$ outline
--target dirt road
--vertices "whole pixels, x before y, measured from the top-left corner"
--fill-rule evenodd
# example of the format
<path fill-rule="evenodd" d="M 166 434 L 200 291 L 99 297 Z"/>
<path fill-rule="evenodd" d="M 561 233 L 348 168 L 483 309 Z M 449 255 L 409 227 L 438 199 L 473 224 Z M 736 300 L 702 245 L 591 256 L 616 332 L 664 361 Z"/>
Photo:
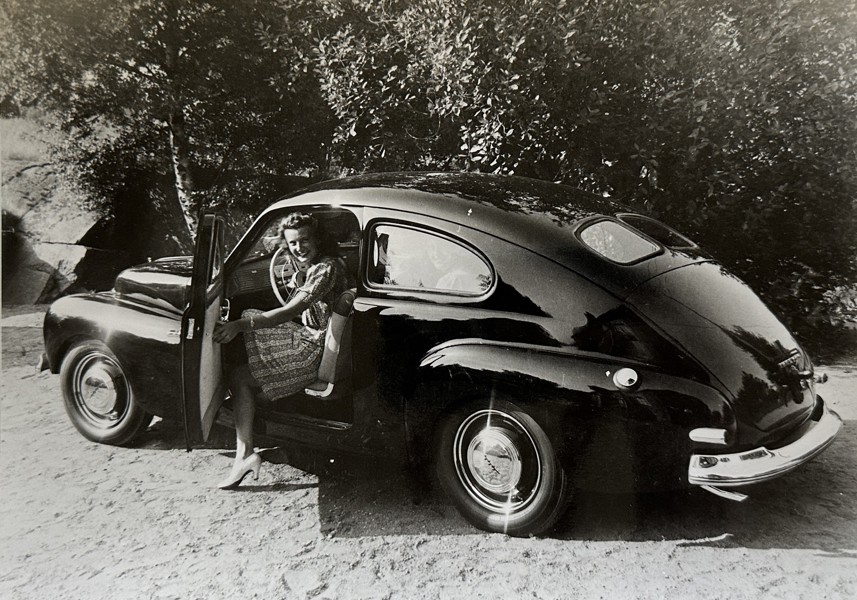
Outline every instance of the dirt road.
<path fill-rule="evenodd" d="M 31 366 L 41 348 L 39 315 L 4 313 L 0 435 L 0 599 L 44 599 L 395 598 L 748 598 L 856 598 L 857 590 L 857 369 L 837 366 L 823 368 L 832 378 L 821 391 L 846 420 L 846 429 L 824 455 L 789 476 L 755 488 L 749 501 L 739 505 L 699 491 L 639 496 L 579 494 L 553 537 L 516 540 L 471 529 L 437 490 L 418 506 L 411 503 L 412 490 L 396 470 L 330 457 L 307 456 L 290 449 L 266 449 L 261 480 L 232 493 L 211 488 L 229 467 L 231 454 L 225 447 L 184 452 L 182 433 L 175 425 L 157 421 L 136 448 L 114 448 L 90 443 L 77 434 L 64 414 L 56 375 L 36 374 Z"/>

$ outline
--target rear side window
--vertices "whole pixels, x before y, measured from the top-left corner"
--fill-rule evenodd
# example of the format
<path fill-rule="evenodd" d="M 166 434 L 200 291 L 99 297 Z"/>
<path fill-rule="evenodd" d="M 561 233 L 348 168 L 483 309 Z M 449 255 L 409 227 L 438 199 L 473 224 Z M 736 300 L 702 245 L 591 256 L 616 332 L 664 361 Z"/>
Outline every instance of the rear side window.
<path fill-rule="evenodd" d="M 377 286 L 444 293 L 465 296 L 480 296 L 489 290 L 493 282 L 492 270 L 483 258 L 467 247 L 447 237 L 427 231 L 399 225 L 378 225 L 373 232 L 374 245 L 369 278 L 370 282 Z"/>
<path fill-rule="evenodd" d="M 580 240 L 595 252 L 612 261 L 621 264 L 629 264 L 637 262 L 659 253 L 661 249 L 658 245 L 621 223 L 608 220 L 602 220 L 584 226 L 578 233 Z"/>

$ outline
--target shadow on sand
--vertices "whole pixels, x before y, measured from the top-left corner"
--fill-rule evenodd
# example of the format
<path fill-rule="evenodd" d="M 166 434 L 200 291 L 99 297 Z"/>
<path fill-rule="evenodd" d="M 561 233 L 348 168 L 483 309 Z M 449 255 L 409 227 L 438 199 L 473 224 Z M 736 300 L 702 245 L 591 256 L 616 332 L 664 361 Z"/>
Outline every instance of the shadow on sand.
<path fill-rule="evenodd" d="M 570 540 L 607 541 L 648 541 L 677 540 L 681 546 L 768 548 L 816 548 L 835 557 L 842 549 L 853 548 L 857 535 L 857 480 L 854 476 L 854 458 L 857 454 L 857 422 L 849 421 L 834 444 L 818 458 L 794 472 L 769 483 L 760 484 L 745 490 L 751 497 L 743 503 L 728 501 L 697 489 L 647 494 L 610 494 L 576 491 L 567 511 L 549 537 Z M 283 446 L 261 452 L 265 462 L 288 465 L 318 476 L 318 484 L 275 484 L 240 487 L 245 492 L 284 492 L 318 486 L 318 509 L 323 534 L 343 537 L 398 535 L 471 535 L 481 533 L 466 522 L 433 481 L 414 477 L 395 464 L 359 456 L 341 455 L 299 447 Z M 165 449 L 185 448 L 182 426 L 159 420 L 142 436 L 138 448 Z M 233 431 L 220 427 L 210 440 L 209 448 L 233 448 Z"/>

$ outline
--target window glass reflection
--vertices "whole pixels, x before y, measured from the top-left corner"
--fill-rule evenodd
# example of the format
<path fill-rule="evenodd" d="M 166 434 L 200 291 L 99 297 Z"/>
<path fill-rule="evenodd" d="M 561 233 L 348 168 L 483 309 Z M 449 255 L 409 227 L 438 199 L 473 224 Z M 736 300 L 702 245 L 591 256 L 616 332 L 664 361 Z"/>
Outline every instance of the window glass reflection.
<path fill-rule="evenodd" d="M 659 251 L 659 247 L 652 242 L 642 237 L 627 227 L 617 222 L 603 220 L 587 226 L 580 232 L 580 239 L 593 250 L 612 261 L 623 264 L 629 264 L 655 254 Z"/>
<path fill-rule="evenodd" d="M 484 293 L 491 287 L 492 281 L 491 269 L 483 259 L 467 248 L 449 239 L 428 232 L 405 227 L 382 225 L 375 229 L 375 245 L 373 261 L 376 266 L 370 278 L 373 283 L 387 286 L 476 296 Z"/>

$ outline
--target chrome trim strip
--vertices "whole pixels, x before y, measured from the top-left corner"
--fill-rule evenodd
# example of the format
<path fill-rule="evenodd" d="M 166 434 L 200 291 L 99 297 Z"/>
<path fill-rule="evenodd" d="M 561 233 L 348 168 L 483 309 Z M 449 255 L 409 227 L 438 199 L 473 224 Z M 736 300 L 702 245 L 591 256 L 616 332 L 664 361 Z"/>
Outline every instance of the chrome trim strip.
<path fill-rule="evenodd" d="M 747 494 L 725 490 L 709 485 L 702 485 L 701 488 L 711 493 L 724 498 L 738 502 L 742 502 L 748 498 Z"/>
<path fill-rule="evenodd" d="M 334 383 L 316 382 L 304 389 L 304 393 L 309 396 L 323 398 L 330 396 L 334 388 Z"/>
<path fill-rule="evenodd" d="M 763 482 L 774 478 L 794 469 L 818 455 L 832 443 L 842 425 L 841 419 L 837 413 L 824 406 L 822 417 L 801 438 L 786 446 L 773 450 L 762 447 L 739 453 L 715 455 L 711 454 L 695 454 L 691 456 L 688 469 L 688 481 L 694 485 L 710 485 L 720 487 L 731 487 Z"/>
<path fill-rule="evenodd" d="M 461 346 L 471 345 L 493 347 L 505 349 L 519 349 L 527 351 L 585 359 L 613 366 L 618 369 L 625 366 L 633 368 L 654 370 L 658 368 L 656 365 L 632 359 L 622 358 L 612 355 L 580 350 L 572 347 L 557 347 L 521 342 L 511 342 L 492 340 L 481 338 L 458 338 L 440 344 L 431 350 L 422 358 L 420 366 L 428 365 L 427 359 L 440 351 Z M 361 298 L 360 301 L 364 304 L 386 307 L 391 306 L 390 302 L 381 303 L 372 298 Z M 612 373 L 612 368 L 607 374 L 609 377 Z M 404 301 L 397 301 L 404 305 Z"/>

